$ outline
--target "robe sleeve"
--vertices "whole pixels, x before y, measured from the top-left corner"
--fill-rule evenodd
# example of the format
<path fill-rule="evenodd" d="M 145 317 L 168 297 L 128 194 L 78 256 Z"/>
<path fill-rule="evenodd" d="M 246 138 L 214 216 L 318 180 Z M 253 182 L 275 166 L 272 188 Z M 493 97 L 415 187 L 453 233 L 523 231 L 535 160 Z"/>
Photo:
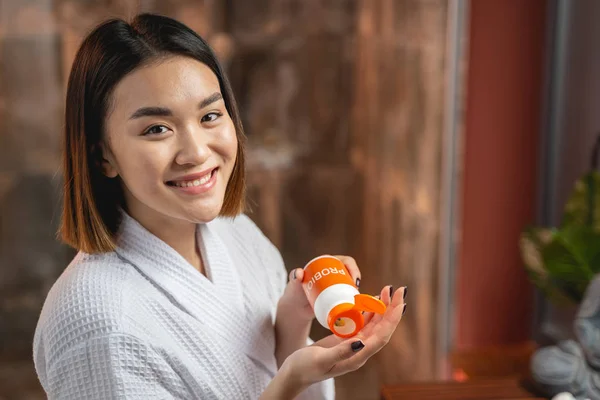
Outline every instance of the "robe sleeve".
<path fill-rule="evenodd" d="M 49 399 L 106 399 L 110 398 L 129 399 L 189 398 L 193 395 L 188 392 L 183 381 L 170 365 L 169 360 L 146 343 L 133 336 L 121 333 L 112 333 L 92 338 L 68 349 L 47 366 L 45 378 L 42 382 Z"/>
<path fill-rule="evenodd" d="M 335 400 L 335 386 L 334 379 L 332 378 L 312 385 L 295 398 L 297 400 Z M 277 301 L 282 295 L 288 282 L 288 273 L 286 269 L 281 255 L 278 249 L 273 244 L 269 242 L 270 247 L 271 259 L 270 263 L 274 268 L 274 274 L 276 278 L 276 295 Z M 307 345 L 311 345 L 315 342 L 309 337 L 307 340 Z"/>

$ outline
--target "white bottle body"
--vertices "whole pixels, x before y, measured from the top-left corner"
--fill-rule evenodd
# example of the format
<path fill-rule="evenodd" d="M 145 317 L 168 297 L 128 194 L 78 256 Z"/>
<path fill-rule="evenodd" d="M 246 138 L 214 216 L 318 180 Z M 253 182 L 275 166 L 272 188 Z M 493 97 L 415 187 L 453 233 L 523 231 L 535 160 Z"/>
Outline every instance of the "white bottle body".
<path fill-rule="evenodd" d="M 335 284 L 324 289 L 315 300 L 314 307 L 314 312 L 317 320 L 321 325 L 327 329 L 329 329 L 328 320 L 328 315 L 335 306 L 345 303 L 355 304 L 354 297 L 360 293 L 357 288 L 348 284 L 343 283 L 341 284 Z"/>

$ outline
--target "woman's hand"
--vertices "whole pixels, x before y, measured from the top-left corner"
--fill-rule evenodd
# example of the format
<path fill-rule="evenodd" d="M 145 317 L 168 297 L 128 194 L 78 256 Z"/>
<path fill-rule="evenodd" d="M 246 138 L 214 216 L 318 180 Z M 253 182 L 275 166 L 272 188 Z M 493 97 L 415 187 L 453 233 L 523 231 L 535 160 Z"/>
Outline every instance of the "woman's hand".
<path fill-rule="evenodd" d="M 404 302 L 406 287 L 396 291 L 391 299 L 392 289 L 389 285 L 381 291 L 381 299 L 388 306 L 386 312 L 382 315 L 370 315 L 366 316 L 369 320 L 357 336 L 345 340 L 333 335 L 328 336 L 312 345 L 296 351 L 286 359 L 276 377 L 269 386 L 261 399 L 276 398 L 293 398 L 303 390 L 312 384 L 326 379 L 342 375 L 360 368 L 371 357 L 383 348 L 389 341 L 404 313 L 406 306 Z"/>
<path fill-rule="evenodd" d="M 314 314 L 302 286 L 304 272 L 304 268 L 296 268 L 289 273 L 289 282 L 277 306 L 275 327 L 276 331 L 276 357 L 278 366 L 281 366 L 284 360 L 295 351 L 306 346 L 307 340 Z M 353 280 L 360 286 L 360 271 L 354 259 L 348 256 L 335 256 L 343 263 L 348 270 Z"/>

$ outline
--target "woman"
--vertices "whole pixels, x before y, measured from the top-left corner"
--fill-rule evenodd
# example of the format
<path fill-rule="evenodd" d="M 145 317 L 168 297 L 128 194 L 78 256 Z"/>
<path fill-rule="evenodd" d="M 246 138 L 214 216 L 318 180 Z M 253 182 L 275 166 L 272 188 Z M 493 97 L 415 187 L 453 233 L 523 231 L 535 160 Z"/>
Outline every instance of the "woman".
<path fill-rule="evenodd" d="M 333 377 L 358 369 L 388 341 L 403 315 L 405 287 L 394 294 L 391 286 L 382 289 L 381 299 L 390 306 L 384 316 L 365 316 L 370 321 L 356 338 L 341 340 L 332 335 L 312 345 L 308 335 L 313 315 L 301 286 L 303 269 L 292 270 L 289 284 L 279 252 L 242 211 L 244 204 L 244 137 L 236 105 L 227 79 L 208 45 L 193 31 L 170 18 L 145 14 L 131 21 L 113 20 L 101 24 L 84 41 L 76 56 L 69 79 L 66 102 L 64 162 L 65 189 L 61 233 L 63 240 L 80 251 L 52 288 L 42 310 L 34 338 L 34 358 L 39 379 L 50 398 L 115 398 L 290 399 L 299 395 L 306 399 L 333 398 Z M 361 273 L 352 258 L 339 256 L 358 283 Z"/>

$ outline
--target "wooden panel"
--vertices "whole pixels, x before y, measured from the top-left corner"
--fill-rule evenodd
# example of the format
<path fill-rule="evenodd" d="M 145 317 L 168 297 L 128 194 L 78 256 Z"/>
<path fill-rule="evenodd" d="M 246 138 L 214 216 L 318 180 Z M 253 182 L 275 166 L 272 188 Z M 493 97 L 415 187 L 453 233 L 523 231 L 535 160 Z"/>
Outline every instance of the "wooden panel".
<path fill-rule="evenodd" d="M 433 379 L 435 366 L 434 353 L 437 328 L 435 323 L 439 225 L 441 155 L 446 39 L 447 5 L 445 1 L 358 1 L 354 2 L 288 1 L 263 1 L 260 8 L 240 0 L 234 3 L 228 24 L 237 50 L 230 61 L 233 86 L 237 93 L 250 143 L 249 167 L 252 197 L 256 205 L 252 217 L 281 249 L 289 268 L 300 266 L 312 257 L 324 253 L 353 255 L 363 270 L 362 291 L 376 294 L 384 284 L 409 285 L 408 310 L 404 323 L 385 350 L 372 359 L 363 369 L 338 379 L 339 398 L 377 398 L 380 385 L 400 381 Z M 315 323 L 312 335 L 317 338 L 327 333 Z"/>
<path fill-rule="evenodd" d="M 383 383 L 417 379 L 432 379 L 435 365 L 434 354 L 436 335 L 437 278 L 439 225 L 441 155 L 444 85 L 444 66 L 447 2 L 384 1 L 361 3 L 357 42 L 358 72 L 355 76 L 356 95 L 354 101 L 352 131 L 355 142 L 352 161 L 364 180 L 364 204 L 362 209 L 363 233 L 354 246 L 360 249 L 358 256 L 366 270 L 371 291 L 382 284 L 409 285 L 406 319 L 386 350 L 378 355 L 378 373 Z"/>
<path fill-rule="evenodd" d="M 53 2 L 29 1 L 27 7 L 52 3 L 52 7 L 41 6 L 48 29 L 53 29 L 54 36 L 10 42 L 0 37 L 0 48 L 16 45 L 18 52 L 28 55 L 41 46 L 46 61 L 38 65 L 53 65 L 40 76 L 52 97 L 36 97 L 36 119 L 49 143 L 42 159 L 24 145 L 17 152 L 42 173 L 42 179 L 50 179 L 57 166 L 60 122 L 56 115 L 38 114 L 38 110 L 60 110 L 56 105 L 81 39 L 94 25 L 109 16 L 128 17 L 139 11 L 159 12 L 185 21 L 211 43 L 228 71 L 241 110 L 249 141 L 248 165 L 250 202 L 253 209 L 250 215 L 281 250 L 289 268 L 300 266 L 315 255 L 325 253 L 354 255 L 363 271 L 362 291 L 376 294 L 384 284 L 409 285 L 407 318 L 387 348 L 358 371 L 338 379 L 339 398 L 377 399 L 382 384 L 433 378 L 434 362 L 436 289 L 439 227 L 441 149 L 444 88 L 447 2 L 443 0 L 333 0 L 233 0 L 218 2 L 187 0 L 150 1 L 60 0 Z M 57 268 L 47 269 L 33 288 L 36 301 L 16 303 L 15 315 L 36 315 L 42 298 L 67 261 L 56 256 Z M 27 86 L 25 82 L 0 79 L 0 114 L 6 116 L 8 94 L 30 93 L 15 86 L 7 92 L 6 84 Z M 5 132 L 11 131 L 13 115 L 32 115 L 27 104 L 20 104 L 2 123 Z M 0 169 L 0 195 L 15 182 L 13 174 Z M 10 141 L 38 137 L 33 129 L 26 125 Z M 0 51 L 0 62 L 16 74 L 19 70 L 7 63 L 6 54 Z M 12 0 L 0 0 L 2 11 L 14 8 Z M 21 244 L 39 249 L 42 238 Z M 317 338 L 327 333 L 316 324 L 312 335 Z M 30 353 L 23 350 L 20 358 L 29 363 Z M 34 327 L 29 321 L 25 329 L 30 336 Z M 35 25 L 26 18 L 20 24 Z M 46 264 L 25 261 L 35 267 Z M 52 217 L 46 214 L 39 221 L 47 221 Z M 28 277 L 15 272 L 24 281 Z M 53 242 L 54 249 L 64 250 Z"/>

